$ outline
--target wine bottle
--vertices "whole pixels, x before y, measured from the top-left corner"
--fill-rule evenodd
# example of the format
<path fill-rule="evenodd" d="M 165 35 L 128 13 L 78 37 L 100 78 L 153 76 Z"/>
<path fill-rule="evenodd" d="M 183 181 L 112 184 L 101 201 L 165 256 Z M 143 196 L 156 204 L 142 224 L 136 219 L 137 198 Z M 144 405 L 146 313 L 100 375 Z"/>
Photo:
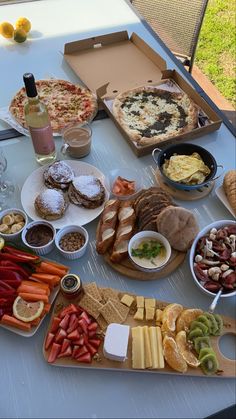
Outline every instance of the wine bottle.
<path fill-rule="evenodd" d="M 24 73 L 23 78 L 24 82 L 28 99 L 24 109 L 25 115 L 26 123 L 29 129 L 35 153 L 36 161 L 42 165 L 55 161 L 56 157 L 56 152 L 51 125 L 48 115 L 47 109 L 44 103 L 41 102 L 38 96 L 37 89 L 35 84 L 35 80 L 33 74 L 29 73 Z"/>

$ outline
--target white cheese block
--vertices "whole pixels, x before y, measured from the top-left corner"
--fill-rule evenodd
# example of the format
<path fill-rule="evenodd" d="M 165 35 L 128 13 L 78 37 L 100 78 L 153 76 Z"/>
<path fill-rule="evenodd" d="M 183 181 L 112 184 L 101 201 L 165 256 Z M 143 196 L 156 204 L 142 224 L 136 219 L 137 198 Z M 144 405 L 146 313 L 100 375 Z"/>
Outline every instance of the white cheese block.
<path fill-rule="evenodd" d="M 112 323 L 108 325 L 104 340 L 103 353 L 106 358 L 112 360 L 121 362 L 125 361 L 127 357 L 127 353 L 129 334 L 130 326 L 126 325 L 123 325 L 115 323 Z"/>

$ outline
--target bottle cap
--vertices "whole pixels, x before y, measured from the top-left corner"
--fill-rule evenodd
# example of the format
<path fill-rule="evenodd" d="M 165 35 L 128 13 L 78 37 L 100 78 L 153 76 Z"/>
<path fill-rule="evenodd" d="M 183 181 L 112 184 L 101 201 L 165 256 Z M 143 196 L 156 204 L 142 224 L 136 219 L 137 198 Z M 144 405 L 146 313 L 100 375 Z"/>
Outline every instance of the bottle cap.
<path fill-rule="evenodd" d="M 28 97 L 35 97 L 39 94 L 37 94 L 36 84 L 35 86 L 35 81 L 34 77 L 32 73 L 25 73 L 23 76 L 23 78 L 26 90 L 26 93 Z"/>

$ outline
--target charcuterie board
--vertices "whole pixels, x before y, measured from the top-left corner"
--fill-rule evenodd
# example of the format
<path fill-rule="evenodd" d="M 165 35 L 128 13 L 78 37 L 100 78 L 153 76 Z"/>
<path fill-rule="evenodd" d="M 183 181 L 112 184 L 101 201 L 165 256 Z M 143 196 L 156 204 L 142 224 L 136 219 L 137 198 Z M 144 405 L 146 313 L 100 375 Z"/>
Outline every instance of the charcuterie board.
<path fill-rule="evenodd" d="M 232 334 L 236 335 L 236 321 L 233 319 L 222 315 L 223 323 L 223 330 L 221 336 L 211 336 L 211 345 L 217 357 L 219 363 L 219 367 L 217 373 L 213 375 L 205 375 L 202 371 L 200 367 L 195 368 L 189 367 L 184 374 L 174 370 L 165 363 L 165 367 L 162 369 L 132 369 L 132 344 L 131 331 L 129 334 L 129 339 L 127 357 L 124 362 L 118 362 L 105 358 L 103 354 L 103 341 L 98 350 L 99 357 L 95 360 L 93 359 L 91 363 L 87 364 L 77 361 L 71 357 L 56 359 L 52 366 L 63 367 L 82 368 L 106 370 L 137 372 L 156 373 L 191 376 L 223 378 L 233 378 L 235 374 L 236 361 L 227 358 L 220 352 L 219 345 L 219 341 L 224 334 Z M 146 325 L 151 326 L 155 326 L 155 320 L 150 321 L 144 320 L 134 320 L 135 307 L 131 306 L 129 313 L 126 319 L 125 324 L 131 327 L 142 326 Z M 50 331 L 54 316 L 57 316 L 60 311 L 71 303 L 71 300 L 69 301 L 64 298 L 60 292 L 55 302 L 54 309 L 51 319 L 48 331 Z M 124 293 L 108 288 L 98 288 L 99 292 L 103 293 L 109 290 L 120 299 L 124 296 Z M 156 300 L 156 308 L 163 310 L 169 303 L 158 300 Z M 43 347 L 43 354 L 46 362 L 49 355 L 50 349 L 46 351 L 44 347 L 46 340 L 46 336 Z M 83 294 L 73 300 L 73 304 L 79 305 Z M 134 294 L 128 294 L 135 298 Z"/>

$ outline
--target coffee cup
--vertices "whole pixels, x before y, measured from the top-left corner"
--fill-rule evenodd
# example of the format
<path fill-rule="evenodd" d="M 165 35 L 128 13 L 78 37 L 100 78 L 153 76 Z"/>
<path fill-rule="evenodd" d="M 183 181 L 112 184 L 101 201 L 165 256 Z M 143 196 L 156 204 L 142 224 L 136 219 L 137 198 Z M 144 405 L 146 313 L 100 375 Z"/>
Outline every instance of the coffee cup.
<path fill-rule="evenodd" d="M 61 148 L 61 153 L 65 155 L 66 154 L 74 158 L 81 158 L 89 154 L 91 149 L 91 143 L 92 131 L 89 125 L 85 124 L 86 125 L 74 124 L 72 125 L 68 125 L 62 132 L 63 144 Z"/>

